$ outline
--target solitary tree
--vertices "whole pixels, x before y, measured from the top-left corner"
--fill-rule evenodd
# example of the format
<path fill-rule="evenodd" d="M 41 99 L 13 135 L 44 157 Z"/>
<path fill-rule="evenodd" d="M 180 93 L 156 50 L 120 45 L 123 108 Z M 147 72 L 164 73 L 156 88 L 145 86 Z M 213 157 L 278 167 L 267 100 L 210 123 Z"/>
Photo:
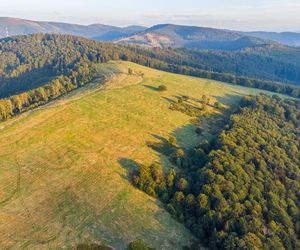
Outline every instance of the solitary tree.
<path fill-rule="evenodd" d="M 167 91 L 167 87 L 164 85 L 160 85 L 158 88 L 159 91 L 164 92 L 162 91 Z"/>

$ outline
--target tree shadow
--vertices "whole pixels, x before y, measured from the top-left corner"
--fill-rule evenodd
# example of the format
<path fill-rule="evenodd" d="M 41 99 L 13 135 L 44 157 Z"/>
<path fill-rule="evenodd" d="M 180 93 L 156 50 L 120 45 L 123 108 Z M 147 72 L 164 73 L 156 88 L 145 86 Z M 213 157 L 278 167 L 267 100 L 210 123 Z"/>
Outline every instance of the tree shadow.
<path fill-rule="evenodd" d="M 242 99 L 244 95 L 238 92 L 235 93 L 237 94 L 226 94 L 223 96 L 213 96 L 217 101 L 223 105 L 233 107 L 235 103 L 239 103 L 239 99 L 240 100 Z"/>
<path fill-rule="evenodd" d="M 160 90 L 158 89 L 160 88 L 149 85 L 142 85 L 145 87 L 151 90 L 159 92 L 158 91 Z"/>
<path fill-rule="evenodd" d="M 140 238 L 144 240 L 143 236 L 147 239 L 146 234 L 155 235 L 161 235 L 162 232 L 165 233 L 165 230 L 169 230 L 169 223 L 168 221 L 172 218 L 171 214 L 167 215 L 169 218 L 167 221 L 165 220 L 166 216 L 166 208 L 165 204 L 160 200 L 152 197 L 148 202 L 154 205 L 159 208 L 152 212 L 152 217 L 158 222 L 158 227 L 147 227 L 143 226 L 141 230 L 142 230 Z M 128 158 L 118 158 L 118 162 L 125 170 L 127 174 L 120 174 L 121 177 L 129 181 L 130 181 L 131 185 L 136 188 L 133 181 L 134 180 L 134 176 L 142 165 L 136 161 Z M 164 244 L 168 245 L 167 249 L 172 248 L 178 247 L 179 241 L 181 245 L 182 243 L 177 237 L 173 235 L 167 239 Z M 185 247 L 183 244 L 181 249 L 192 249 L 193 244 L 198 245 L 198 241 L 194 238 L 189 238 L 185 243 Z M 166 139 L 156 135 L 152 135 L 156 138 L 160 138 L 162 142 L 166 143 Z M 92 249 L 88 248 L 76 248 L 82 250 L 97 250 L 102 248 L 96 248 Z M 159 248 L 151 248 L 154 246 L 149 242 L 150 249 L 161 249 Z M 180 226 L 184 226 L 179 222 L 175 222 Z M 175 220 L 177 218 L 173 218 Z M 105 250 L 107 248 L 103 248 Z M 134 238 L 131 239 L 134 240 Z"/>
<path fill-rule="evenodd" d="M 115 249 L 109 246 L 101 245 L 94 243 L 92 243 L 88 244 L 84 243 L 82 244 L 78 244 L 76 248 L 76 250 L 112 250 Z"/>
<path fill-rule="evenodd" d="M 176 145 L 171 144 L 167 139 L 159 135 L 151 134 L 155 139 L 160 140 L 157 142 L 150 141 L 146 142 L 146 144 L 147 146 L 157 153 L 168 157 L 172 155 L 177 149 Z"/>
<path fill-rule="evenodd" d="M 167 172 L 170 168 L 174 168 L 183 174 L 188 167 L 197 168 L 207 160 L 203 155 L 196 156 L 199 158 L 190 159 L 189 157 L 193 154 L 199 153 L 202 148 L 205 153 L 209 153 L 210 149 L 205 150 L 206 141 L 214 141 L 216 137 L 224 127 L 225 123 L 229 118 L 229 112 L 222 108 L 217 112 L 213 112 L 208 115 L 201 114 L 200 116 L 192 117 L 198 121 L 176 128 L 168 134 L 176 138 L 176 142 L 171 144 L 168 136 L 162 136 L 158 134 L 149 134 L 154 138 L 146 142 L 146 145 L 160 157 L 160 162 L 165 172 Z M 133 159 L 121 158 L 117 162 L 127 171 L 127 176 L 122 176 L 125 178 L 130 180 L 133 173 L 138 170 L 141 165 Z M 227 99 L 234 98 L 242 98 L 231 95 L 227 95 L 223 97 L 214 96 L 221 104 L 225 105 L 232 104 Z M 162 97 L 163 99 L 172 104 L 177 103 L 176 99 L 182 98 L 182 96 L 174 96 L 170 98 Z M 190 98 L 186 101 L 186 105 L 196 105 L 192 102 L 202 103 L 200 99 Z M 163 209 L 166 209 L 166 204 L 164 204 L 159 200 L 153 198 L 153 202 Z M 201 125 L 204 127 L 205 132 L 199 136 L 195 129 Z M 163 224 L 161 214 L 157 212 L 154 216 L 158 218 L 156 219 Z M 156 90 L 154 87 L 146 85 L 152 90 Z M 189 163 L 186 163 L 185 159 L 189 159 Z M 179 153 L 183 155 L 181 159 Z M 206 145 L 210 146 L 209 142 Z M 187 245 L 191 245 L 188 242 Z M 192 247 L 191 249 L 197 249 Z"/>
<path fill-rule="evenodd" d="M 170 98 L 166 97 L 163 97 L 161 98 L 171 104 L 175 104 L 176 102 L 176 101 Z"/>
<path fill-rule="evenodd" d="M 134 160 L 126 158 L 120 158 L 119 157 L 118 162 L 123 168 L 129 172 L 138 170 L 140 165 L 139 163 Z"/>
<path fill-rule="evenodd" d="M 50 66 L 47 65 L 43 66 L 43 67 L 26 71 L 15 77 L 1 79 L 2 83 L 3 81 L 2 87 L 0 87 L 0 98 L 3 98 L 14 95 L 42 86 L 55 76 L 55 74 Z"/>

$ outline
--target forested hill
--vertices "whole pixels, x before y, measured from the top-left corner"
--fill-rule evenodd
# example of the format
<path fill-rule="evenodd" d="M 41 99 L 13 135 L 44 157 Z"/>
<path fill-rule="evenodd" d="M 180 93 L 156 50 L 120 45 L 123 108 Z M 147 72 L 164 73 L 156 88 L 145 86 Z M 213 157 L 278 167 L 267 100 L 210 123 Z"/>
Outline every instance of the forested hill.
<path fill-rule="evenodd" d="M 37 34 L 26 36 L 19 36 L 0 40 L 0 98 L 9 98 L 1 101 L 0 108 L 0 120 L 33 107 L 40 105 L 83 85 L 91 80 L 94 76 L 93 65 L 111 60 L 120 60 L 131 61 L 139 64 L 166 71 L 212 79 L 245 86 L 253 87 L 285 94 L 300 98 L 300 88 L 286 83 L 300 83 L 300 51 L 284 47 L 281 49 L 269 47 L 261 51 L 253 50 L 245 50 L 233 52 L 205 51 L 162 49 L 148 49 L 132 46 L 125 46 L 99 42 L 69 35 Z"/>
<path fill-rule="evenodd" d="M 160 198 L 166 205 L 168 211 L 189 227 L 195 235 L 211 249 L 288 249 L 292 250 L 300 248 L 300 151 L 300 102 L 293 100 L 281 100 L 277 95 L 271 98 L 265 95 L 245 97 L 241 104 L 241 109 L 233 115 L 216 140 L 204 142 L 193 150 L 185 150 L 171 145 L 173 149 L 170 159 L 180 170 L 172 170 L 164 174 L 160 165 L 141 166 L 138 172 L 133 175 L 133 183 L 138 187 L 149 194 Z"/>
<path fill-rule="evenodd" d="M 259 31 L 255 32 L 238 32 L 244 34 L 245 34 L 249 36 L 253 36 L 274 41 L 290 46 L 299 47 L 300 45 L 300 33 L 292 32 L 279 32 L 281 33 L 273 32 L 267 32 Z"/>
<path fill-rule="evenodd" d="M 212 28 L 166 24 L 160 24 L 128 37 L 123 37 L 115 42 L 122 44 L 136 44 L 149 47 L 168 48 L 168 47 L 177 48 L 209 49 L 210 50 L 216 49 L 221 50 L 235 50 L 243 48 L 255 47 L 259 45 L 276 43 L 270 40 L 266 40 L 232 31 Z"/>
<path fill-rule="evenodd" d="M 124 28 L 113 26 L 100 24 L 82 25 L 68 23 L 54 22 L 38 21 L 26 20 L 17 18 L 7 17 L 0 17 L 0 39 L 7 36 L 26 35 L 41 33 L 46 33 L 65 34 L 81 36 L 98 40 L 107 41 L 121 38 L 125 36 L 129 36 L 134 34 L 137 32 L 143 31 L 146 27 L 134 26 L 124 27 Z"/>

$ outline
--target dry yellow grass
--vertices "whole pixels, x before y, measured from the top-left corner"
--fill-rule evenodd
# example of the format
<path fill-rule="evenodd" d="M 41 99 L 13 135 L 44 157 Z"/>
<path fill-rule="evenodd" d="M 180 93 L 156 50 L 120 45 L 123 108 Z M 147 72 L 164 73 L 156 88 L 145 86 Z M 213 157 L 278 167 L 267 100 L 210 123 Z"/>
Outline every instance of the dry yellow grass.
<path fill-rule="evenodd" d="M 227 105 L 235 105 L 242 95 L 257 92 L 251 89 L 236 87 L 211 81 L 161 72 L 130 63 L 112 62 L 98 67 L 99 74 L 108 77 L 104 87 L 97 81 L 55 102 L 1 124 L 0 139 L 0 249 L 70 249 L 81 243 L 97 242 L 123 249 L 128 242 L 141 237 L 150 245 L 159 249 L 179 249 L 191 240 L 192 236 L 184 226 L 174 220 L 163 208 L 161 203 L 133 187 L 128 180 L 128 172 L 135 161 L 146 164 L 155 161 L 162 161 L 167 168 L 169 163 L 165 158 L 147 147 L 146 142 L 158 141 L 156 135 L 166 137 L 172 133 L 176 136 L 180 145 L 184 147 L 190 147 L 198 144 L 202 137 L 195 136 L 194 127 L 190 123 L 190 118 L 181 113 L 170 110 L 168 100 L 178 95 L 188 95 L 198 99 L 204 94 Z M 161 84 L 168 86 L 168 91 L 161 93 L 154 89 Z M 133 68 L 134 75 L 128 75 L 128 68 Z"/>

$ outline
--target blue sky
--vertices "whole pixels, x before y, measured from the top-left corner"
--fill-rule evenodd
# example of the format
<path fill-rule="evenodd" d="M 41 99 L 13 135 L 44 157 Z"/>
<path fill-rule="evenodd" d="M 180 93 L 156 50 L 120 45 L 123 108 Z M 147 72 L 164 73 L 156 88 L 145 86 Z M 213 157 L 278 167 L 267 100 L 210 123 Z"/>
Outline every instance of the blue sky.
<path fill-rule="evenodd" d="M 300 31 L 300 0 L 204 0 L 153 0 L 149 1 L 143 0 L 0 0 L 0 16 L 7 16 L 38 20 L 61 21 L 85 24 L 100 23 L 124 26 L 133 24 L 150 26 L 159 23 L 172 23 L 233 29 L 246 30 Z"/>

